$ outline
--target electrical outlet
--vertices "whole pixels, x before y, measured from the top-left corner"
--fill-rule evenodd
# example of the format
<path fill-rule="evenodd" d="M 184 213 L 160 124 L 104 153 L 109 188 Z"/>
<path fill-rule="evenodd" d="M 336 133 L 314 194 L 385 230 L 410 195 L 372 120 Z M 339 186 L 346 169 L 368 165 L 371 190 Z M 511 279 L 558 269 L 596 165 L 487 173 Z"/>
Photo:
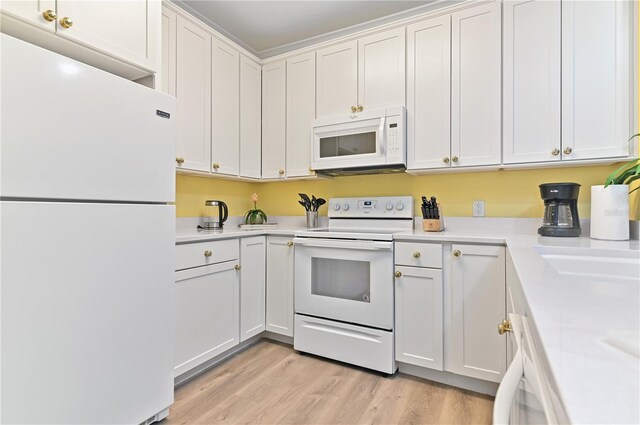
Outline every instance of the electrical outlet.
<path fill-rule="evenodd" d="M 485 202 L 482 200 L 474 200 L 472 204 L 472 213 L 473 217 L 484 217 L 485 215 Z"/>

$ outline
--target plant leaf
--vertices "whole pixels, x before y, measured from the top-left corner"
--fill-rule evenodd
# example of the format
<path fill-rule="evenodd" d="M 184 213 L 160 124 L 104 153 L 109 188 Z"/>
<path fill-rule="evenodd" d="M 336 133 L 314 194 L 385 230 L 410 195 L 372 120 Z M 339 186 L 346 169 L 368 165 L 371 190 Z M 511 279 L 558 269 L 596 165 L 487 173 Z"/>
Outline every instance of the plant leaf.
<path fill-rule="evenodd" d="M 622 175 L 631 169 L 635 167 L 640 164 L 640 159 L 635 159 L 624 164 L 609 175 L 606 179 L 605 184 L 605 188 L 611 184 L 621 184 L 625 179 L 621 179 Z"/>

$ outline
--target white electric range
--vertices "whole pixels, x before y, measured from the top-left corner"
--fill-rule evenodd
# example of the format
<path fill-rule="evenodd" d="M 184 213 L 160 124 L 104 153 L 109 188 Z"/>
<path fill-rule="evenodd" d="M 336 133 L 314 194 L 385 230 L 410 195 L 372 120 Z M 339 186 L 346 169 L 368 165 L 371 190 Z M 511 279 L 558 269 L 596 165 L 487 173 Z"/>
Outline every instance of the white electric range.
<path fill-rule="evenodd" d="M 413 229 L 413 198 L 409 196 L 396 197 L 334 198 L 329 200 L 329 228 L 303 230 L 295 233 L 295 310 L 294 349 L 307 352 L 391 374 L 398 368 L 394 358 L 394 316 L 393 233 Z"/>

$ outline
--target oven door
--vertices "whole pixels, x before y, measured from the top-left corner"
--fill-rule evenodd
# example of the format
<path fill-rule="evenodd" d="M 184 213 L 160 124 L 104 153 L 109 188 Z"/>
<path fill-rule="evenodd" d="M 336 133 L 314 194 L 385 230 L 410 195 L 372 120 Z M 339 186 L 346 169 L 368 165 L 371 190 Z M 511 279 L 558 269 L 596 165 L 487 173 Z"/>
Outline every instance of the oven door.
<path fill-rule="evenodd" d="M 389 330 L 393 329 L 394 286 L 393 281 L 393 242 L 321 239 L 307 238 L 294 238 L 295 250 L 295 309 L 297 313 Z"/>

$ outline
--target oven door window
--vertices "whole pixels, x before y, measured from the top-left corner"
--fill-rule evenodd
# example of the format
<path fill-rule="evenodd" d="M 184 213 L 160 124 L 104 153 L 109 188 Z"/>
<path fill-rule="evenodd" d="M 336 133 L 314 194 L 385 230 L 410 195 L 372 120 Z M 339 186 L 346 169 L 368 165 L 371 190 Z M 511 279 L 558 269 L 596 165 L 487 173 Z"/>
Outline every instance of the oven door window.
<path fill-rule="evenodd" d="M 376 154 L 376 132 L 373 131 L 364 133 L 323 137 L 319 139 L 320 158 L 327 158 L 368 154 Z"/>
<path fill-rule="evenodd" d="M 311 294 L 316 295 L 344 299 L 366 303 L 371 302 L 370 295 L 371 291 L 370 284 L 370 271 L 371 267 L 370 262 L 328 258 L 312 258 L 311 283 Z"/>

